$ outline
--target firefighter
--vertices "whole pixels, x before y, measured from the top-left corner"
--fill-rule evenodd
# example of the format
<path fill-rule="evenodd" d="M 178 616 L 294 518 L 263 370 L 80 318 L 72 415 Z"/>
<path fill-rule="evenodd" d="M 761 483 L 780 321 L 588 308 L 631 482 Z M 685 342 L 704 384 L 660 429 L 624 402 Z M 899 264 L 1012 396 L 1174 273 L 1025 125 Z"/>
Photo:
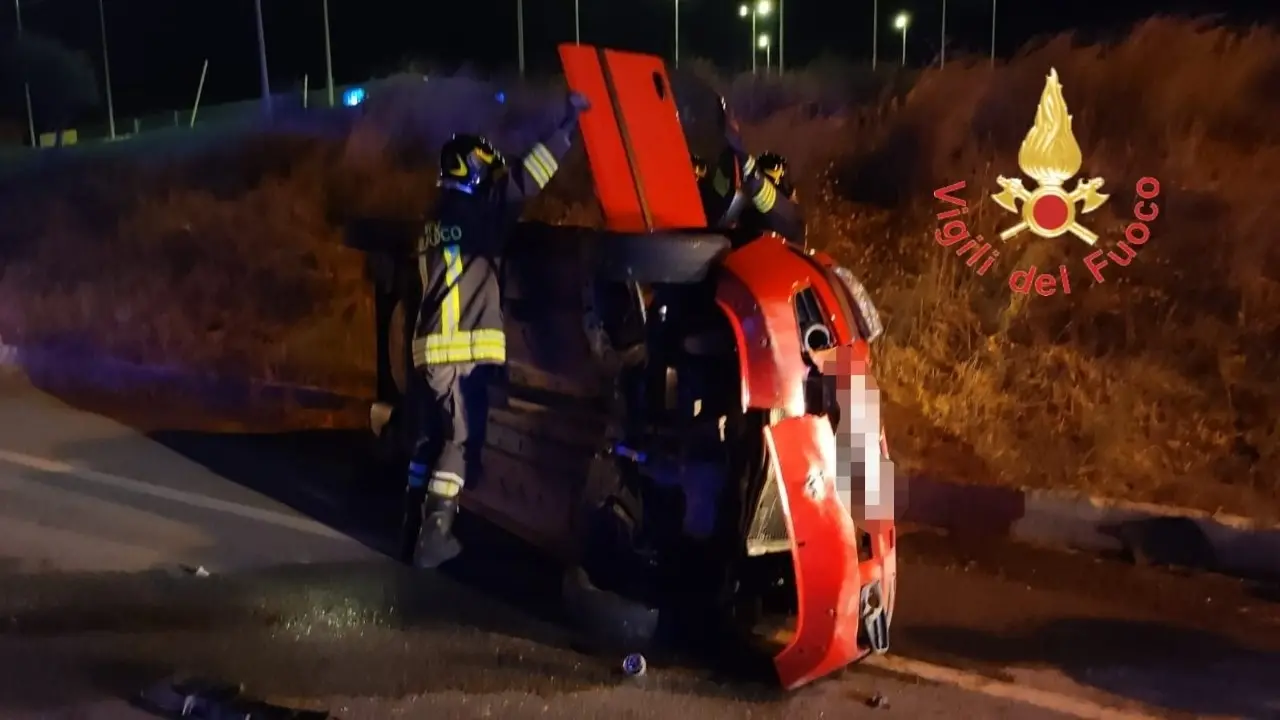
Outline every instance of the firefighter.
<path fill-rule="evenodd" d="M 692 159 L 701 198 L 709 223 L 716 223 L 729 208 L 735 190 L 740 191 L 750 203 L 740 214 L 736 222 L 742 236 L 751 239 L 766 231 L 772 231 L 794 244 L 804 247 L 806 242 L 803 216 L 798 203 L 798 195 L 790 178 L 788 164 L 784 157 L 774 152 L 766 152 L 757 157 L 750 156 L 745 151 L 735 123 L 725 110 L 725 136 L 728 146 L 711 168 L 701 156 L 694 155 Z"/>
<path fill-rule="evenodd" d="M 408 519 L 414 517 L 417 498 L 421 498 L 421 518 L 412 561 L 420 568 L 433 568 L 457 556 L 462 548 L 451 530 L 466 481 L 467 459 L 476 457 L 476 448 L 468 446 L 477 429 L 485 426 L 487 409 L 486 366 L 505 365 L 506 351 L 499 283 L 502 248 L 527 202 L 548 184 L 568 150 L 580 114 L 590 106 L 584 95 L 569 94 L 566 115 L 552 134 L 537 144 L 519 163 L 509 167 L 500 153 L 486 139 L 473 135 L 454 135 L 441 149 L 439 178 L 440 196 L 419 243 L 417 256 L 423 290 L 412 347 L 414 365 L 424 381 L 424 421 L 408 472 Z"/>
<path fill-rule="evenodd" d="M 786 159 L 777 153 L 766 152 L 757 157 L 746 157 L 742 162 L 742 174 L 741 191 L 751 201 L 751 206 L 745 209 L 737 223 L 745 234 L 754 235 L 767 231 L 775 232 L 790 242 L 801 247 L 806 247 L 804 219 L 798 203 L 798 195 L 791 181 Z"/>

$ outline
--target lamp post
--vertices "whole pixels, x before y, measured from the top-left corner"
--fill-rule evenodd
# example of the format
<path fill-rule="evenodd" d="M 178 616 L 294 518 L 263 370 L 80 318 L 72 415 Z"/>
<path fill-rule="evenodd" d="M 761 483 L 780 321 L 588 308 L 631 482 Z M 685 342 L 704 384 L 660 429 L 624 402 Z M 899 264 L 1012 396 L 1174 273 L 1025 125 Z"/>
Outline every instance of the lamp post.
<path fill-rule="evenodd" d="M 98 7 L 104 68 L 105 92 L 109 123 L 109 137 L 114 140 L 116 136 L 115 120 L 112 93 L 112 89 L 106 28 L 104 4 L 103 0 L 98 0 Z"/>
<path fill-rule="evenodd" d="M 779 57 L 778 74 L 785 72 L 785 59 L 784 55 L 785 45 L 784 20 L 784 0 L 778 0 L 778 12 L 777 29 L 778 35 Z"/>
<path fill-rule="evenodd" d="M 525 54 L 524 21 L 523 4 L 523 0 L 517 0 L 517 36 L 518 64 L 520 76 L 524 78 L 526 73 Z"/>
<path fill-rule="evenodd" d="M 757 47 L 758 40 L 757 23 L 757 18 L 769 16 L 773 10 L 772 2 L 768 0 L 760 0 L 753 6 L 741 5 L 739 9 L 739 17 L 744 18 L 750 18 L 751 24 L 751 36 L 752 40 L 751 51 L 752 62 L 751 67 L 754 74 L 757 70 L 757 62 L 758 58 Z"/>
<path fill-rule="evenodd" d="M 257 31 L 260 79 L 263 97 L 263 106 L 265 114 L 269 116 L 272 114 L 272 99 L 270 93 L 269 75 L 268 70 L 263 17 L 261 4 L 261 0 L 255 0 L 255 14 Z"/>
<path fill-rule="evenodd" d="M 876 69 L 878 56 L 878 29 L 879 25 L 878 8 L 878 0 L 873 0 L 873 21 L 872 25 L 873 29 L 871 67 L 873 71 Z"/>
<path fill-rule="evenodd" d="M 992 0 L 991 13 L 991 36 L 990 59 L 990 65 L 994 68 L 996 48 L 996 27 L 997 5 L 997 0 Z"/>
<path fill-rule="evenodd" d="M 325 43 L 326 75 L 328 103 L 329 107 L 335 106 L 333 67 L 332 63 L 331 40 L 329 13 L 329 0 L 323 0 L 323 4 L 322 8 L 323 12 Z"/>
<path fill-rule="evenodd" d="M 581 44 L 580 27 L 580 4 L 579 0 L 574 0 L 574 22 L 575 44 Z"/>
<path fill-rule="evenodd" d="M 900 30 L 902 39 L 902 65 L 905 67 L 907 60 L 906 50 L 907 46 L 907 33 L 910 21 L 910 17 L 906 12 L 901 12 L 895 17 L 894 24 L 895 29 Z"/>
<path fill-rule="evenodd" d="M 760 34 L 757 40 L 757 47 L 764 50 L 766 54 L 766 74 L 769 74 L 771 66 L 771 37 L 767 34 Z"/>
<path fill-rule="evenodd" d="M 939 56 L 940 68 L 945 67 L 946 35 L 946 26 L 947 4 L 946 0 L 942 0 L 941 33 L 940 58 Z"/>
<path fill-rule="evenodd" d="M 673 54 L 675 67 L 679 68 L 680 32 L 680 0 L 674 0 L 674 49 Z"/>
<path fill-rule="evenodd" d="M 25 102 L 27 114 L 31 147 L 34 148 L 38 147 L 35 130 L 33 109 L 30 90 L 30 85 L 26 75 L 25 63 L 24 62 L 23 73 Z M 14 0 L 17 32 L 20 37 L 23 33 L 23 28 L 20 3 L 20 0 Z"/>

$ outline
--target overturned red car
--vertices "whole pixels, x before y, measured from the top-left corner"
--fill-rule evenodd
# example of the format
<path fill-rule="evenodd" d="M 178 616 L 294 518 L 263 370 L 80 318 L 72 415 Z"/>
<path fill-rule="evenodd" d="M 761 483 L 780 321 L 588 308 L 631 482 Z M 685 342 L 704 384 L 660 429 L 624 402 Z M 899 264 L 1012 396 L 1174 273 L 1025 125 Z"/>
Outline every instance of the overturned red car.
<path fill-rule="evenodd" d="M 797 688 L 865 656 L 886 651 L 896 591 L 896 539 L 884 469 L 888 462 L 884 433 L 863 406 L 866 388 L 872 388 L 869 349 L 883 330 L 874 305 L 858 280 L 827 257 L 795 246 L 770 233 L 748 238 L 733 228 L 733 212 L 709 222 L 697 186 L 677 96 L 660 58 L 583 45 L 560 48 L 567 83 L 592 101 L 580 124 L 594 188 L 606 224 L 604 229 L 521 224 L 512 240 L 505 273 L 509 372 L 491 401 L 490 421 L 474 487 L 470 482 L 463 506 L 563 560 L 566 598 L 582 621 L 600 631 L 611 622 L 631 648 L 652 637 L 664 616 L 695 617 L 694 624 L 764 641 L 782 685 Z M 407 454 L 413 413 L 397 412 L 413 385 L 405 339 L 413 324 L 402 308 L 416 306 L 416 270 L 405 258 L 377 258 L 379 393 L 371 421 L 395 465 Z"/>

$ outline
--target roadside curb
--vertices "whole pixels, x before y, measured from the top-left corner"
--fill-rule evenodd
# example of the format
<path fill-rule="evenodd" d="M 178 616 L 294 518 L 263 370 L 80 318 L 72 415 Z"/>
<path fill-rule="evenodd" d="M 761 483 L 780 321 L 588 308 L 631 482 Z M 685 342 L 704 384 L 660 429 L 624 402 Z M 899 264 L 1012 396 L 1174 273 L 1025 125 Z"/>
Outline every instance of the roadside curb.
<path fill-rule="evenodd" d="M 340 410 L 352 404 L 352 398 L 328 389 L 291 383 L 223 377 L 210 374 L 198 374 L 175 367 L 145 365 L 101 357 L 81 357 L 39 348 L 24 348 L 0 343 L 0 369 L 19 372 L 35 382 L 65 389 L 92 389 L 116 392 L 177 392 L 197 398 L 208 408 L 227 410 L 257 405 L 274 405 L 296 407 L 307 410 Z"/>
<path fill-rule="evenodd" d="M 1130 502 L 1059 491 L 1032 490 L 951 483 L 926 477 L 913 477 L 906 481 L 908 488 L 898 496 L 909 498 L 899 520 L 963 535 L 1010 539 L 1022 543 L 1095 552 L 1121 554 L 1138 563 L 1187 567 L 1241 577 L 1280 577 L 1280 526 L 1234 515 L 1216 514 L 1187 508 Z"/>

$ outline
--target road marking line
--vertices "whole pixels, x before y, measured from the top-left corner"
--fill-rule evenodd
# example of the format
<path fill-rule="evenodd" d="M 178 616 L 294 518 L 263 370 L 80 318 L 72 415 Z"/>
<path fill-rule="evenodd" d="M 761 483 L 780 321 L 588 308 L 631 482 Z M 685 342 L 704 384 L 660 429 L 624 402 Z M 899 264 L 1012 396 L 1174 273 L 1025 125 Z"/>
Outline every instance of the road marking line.
<path fill-rule="evenodd" d="M 1110 708 L 1085 699 L 996 680 L 974 673 L 892 655 L 868 658 L 867 663 L 871 666 L 902 675 L 907 675 L 929 681 L 996 698 L 1015 701 L 1057 713 L 1087 720 L 1159 720 L 1159 716 Z"/>
<path fill-rule="evenodd" d="M 310 519 L 197 494 L 90 469 L 51 459 L 0 449 L 0 462 L 48 473 L 70 476 L 110 488 L 167 500 L 194 507 L 233 515 L 317 536 L 335 539 L 349 539 L 348 536 Z"/>

